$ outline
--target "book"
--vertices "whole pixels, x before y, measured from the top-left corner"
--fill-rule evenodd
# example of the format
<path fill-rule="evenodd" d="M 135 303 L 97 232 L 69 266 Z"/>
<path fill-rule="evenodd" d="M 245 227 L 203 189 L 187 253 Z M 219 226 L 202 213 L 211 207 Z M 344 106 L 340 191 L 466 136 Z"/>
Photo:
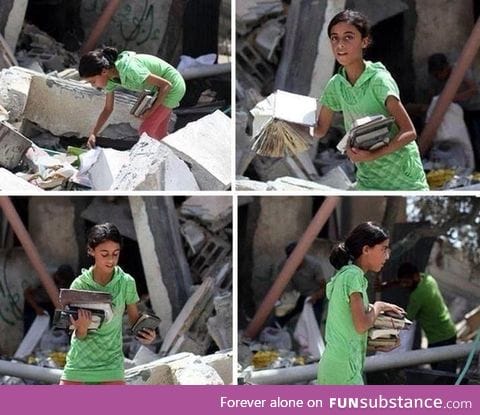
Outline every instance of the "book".
<path fill-rule="evenodd" d="M 151 314 L 142 314 L 135 322 L 130 329 L 131 334 L 136 336 L 144 329 L 150 329 L 155 330 L 161 322 L 161 319 Z"/>
<path fill-rule="evenodd" d="M 153 92 L 148 90 L 144 90 L 139 96 L 137 100 L 129 112 L 134 116 L 138 117 L 145 113 L 149 109 L 152 107 L 157 97 L 157 92 Z"/>
<path fill-rule="evenodd" d="M 252 140 L 252 150 L 261 156 L 274 157 L 285 157 L 299 154 L 309 149 L 313 141 L 309 129 L 315 126 L 317 103 L 315 99 L 310 97 L 278 90 L 257 104 L 250 112 L 254 116 Z"/>
<path fill-rule="evenodd" d="M 399 330 L 397 329 L 383 329 L 373 328 L 368 331 L 368 338 L 370 339 L 389 338 L 393 337 L 397 338 L 399 335 Z"/>
<path fill-rule="evenodd" d="M 392 117 L 386 117 L 383 115 L 376 115 L 372 116 L 363 117 L 354 121 L 351 128 L 337 145 L 337 149 L 342 153 L 345 153 L 347 146 L 371 151 L 375 150 L 389 144 L 391 139 L 389 130 L 395 119 Z"/>
<path fill-rule="evenodd" d="M 103 292 L 97 291 L 81 290 L 71 289 L 61 289 L 59 295 L 59 301 L 63 308 L 64 307 L 71 304 L 84 304 L 95 303 L 112 304 L 112 297 L 110 293 Z"/>
<path fill-rule="evenodd" d="M 382 314 L 377 317 L 374 323 L 374 328 L 385 329 L 397 329 L 399 330 L 404 329 L 408 329 L 412 322 L 405 317 L 398 317 L 398 315 L 395 317 L 391 315 Z"/>
<path fill-rule="evenodd" d="M 105 320 L 105 310 L 99 310 L 83 307 L 67 306 L 62 310 L 55 310 L 52 324 L 54 328 L 59 329 L 65 329 L 74 330 L 74 326 L 71 324 L 70 317 L 72 317 L 76 320 L 78 317 L 78 310 L 81 308 L 90 311 L 92 315 L 92 319 L 87 331 L 94 331 L 98 329 L 102 324 Z"/>

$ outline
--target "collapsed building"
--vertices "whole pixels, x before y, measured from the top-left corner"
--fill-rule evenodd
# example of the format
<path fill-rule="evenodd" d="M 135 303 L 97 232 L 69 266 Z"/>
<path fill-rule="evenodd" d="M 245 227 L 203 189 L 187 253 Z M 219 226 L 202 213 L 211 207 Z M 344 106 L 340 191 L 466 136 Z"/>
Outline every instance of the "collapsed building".
<path fill-rule="evenodd" d="M 345 133 L 342 116 L 336 113 L 329 132 L 320 140 L 315 140 L 308 151 L 284 157 L 267 157 L 256 154 L 251 148 L 255 138 L 252 128 L 253 114 L 249 112 L 278 89 L 319 99 L 328 81 L 338 68 L 332 53 L 327 33 L 327 25 L 334 15 L 346 8 L 362 11 L 371 22 L 373 42 L 366 51 L 366 60 L 381 61 L 391 73 L 398 84 L 402 100 L 415 125 L 420 141 L 425 125 L 433 114 L 435 103 L 430 105 L 430 81 L 427 66 L 428 56 L 437 52 L 445 53 L 453 63 L 457 60 L 469 37 L 473 35 L 472 29 L 480 11 L 475 1 L 443 2 L 407 0 L 389 1 L 338 0 L 310 1 L 250 0 L 239 3 L 236 10 L 237 62 L 236 97 L 237 103 L 236 126 L 236 189 L 241 190 L 348 190 L 352 188 L 355 177 L 354 164 L 335 147 Z M 475 172 L 473 153 L 477 151 L 473 138 L 469 138 L 462 118 L 463 110 L 452 105 L 447 110 L 444 122 L 437 126 L 432 148 L 429 152 L 421 147 L 425 169 L 431 189 L 469 188 L 477 189 L 479 180 L 478 165 Z M 471 65 L 473 78 L 477 83 L 480 65 L 476 50 L 469 50 L 470 56 L 477 56 Z"/>
<path fill-rule="evenodd" d="M 5 2 L 0 7 L 0 122 L 0 163 L 1 191 L 88 190 L 223 190 L 230 188 L 232 135 L 230 113 L 230 0 L 207 0 L 195 3 L 164 0 L 159 2 L 130 0 L 126 2 L 67 2 L 62 0 L 47 2 L 31 0 L 23 2 Z M 103 44 L 159 56 L 178 68 L 186 80 L 187 92 L 173 116 L 169 128 L 169 136 L 162 141 L 152 140 L 146 135 L 139 137 L 137 130 L 141 120 L 130 113 L 139 95 L 125 90 L 116 93 L 114 111 L 97 138 L 97 149 L 86 151 L 86 139 L 104 104 L 104 94 L 79 79 L 76 69 L 80 55 Z"/>
<path fill-rule="evenodd" d="M 411 334 L 413 342 L 412 348 L 395 352 L 367 354 L 365 372 L 368 384 L 454 384 L 457 374 L 432 370 L 428 363 L 444 360 L 453 355 L 463 367 L 467 355 L 477 349 L 464 383 L 478 384 L 480 380 L 479 350 L 473 341 L 480 331 L 480 277 L 477 257 L 473 258 L 455 241 L 446 236 L 448 225 L 435 226 L 428 222 L 412 221 L 407 215 L 407 198 L 370 197 L 343 197 L 336 201 L 331 198 L 298 196 L 266 197 L 239 196 L 238 218 L 247 225 L 239 232 L 238 307 L 238 340 L 239 382 L 255 384 L 303 384 L 313 382 L 317 375 L 318 357 L 313 356 L 311 350 L 305 350 L 304 340 L 297 335 L 300 313 L 283 322 L 281 310 L 291 301 L 288 294 L 294 292 L 290 283 L 292 275 L 278 266 L 286 259 L 285 248 L 294 241 L 305 247 L 306 239 L 312 242 L 307 252 L 302 251 L 300 257 L 293 252 L 289 268 L 304 261 L 317 270 L 327 282 L 336 273 L 329 261 L 330 252 L 336 241 L 341 241 L 358 224 L 365 221 L 384 223 L 390 234 L 391 255 L 380 275 L 368 275 L 369 283 L 368 294 L 370 301 L 383 300 L 406 308 L 409 294 L 404 287 L 379 292 L 374 289 L 381 281 L 395 281 L 399 264 L 410 261 L 436 279 L 457 331 L 457 344 L 450 349 L 426 349 L 426 340 L 417 326 Z M 327 312 L 327 300 L 323 299 L 322 321 L 317 320 L 323 337 Z M 467 226 L 456 213 L 448 222 L 459 227 Z M 330 212 L 321 212 L 329 202 Z M 278 226 L 279 221 L 290 226 Z M 478 217 L 478 210 L 471 214 Z"/>
<path fill-rule="evenodd" d="M 24 300 L 27 287 L 39 287 L 42 270 L 38 262 L 45 263 L 43 274 L 49 276 L 62 264 L 69 264 L 76 272 L 90 265 L 86 252 L 86 232 L 94 224 L 111 221 L 119 228 L 124 240 L 119 266 L 135 278 L 140 299 L 139 308 L 141 312 L 153 313 L 161 319 L 156 341 L 148 346 L 142 346 L 128 330 L 128 321 L 124 321 L 123 349 L 125 357 L 126 379 L 128 384 L 232 384 L 232 242 L 232 201 L 230 197 L 71 197 L 36 197 L 12 198 L 12 207 L 8 208 L 7 197 L 2 200 L 0 261 L 3 265 L 0 280 L 0 332 L 10 334 L 0 338 L 0 381 L 4 384 L 58 383 L 69 347 L 68 331 L 51 328 L 50 317 L 38 316 L 28 331 L 24 333 Z M 18 216 L 18 222 L 12 222 L 12 216 Z M 36 253 L 38 261 L 31 262 Z"/>

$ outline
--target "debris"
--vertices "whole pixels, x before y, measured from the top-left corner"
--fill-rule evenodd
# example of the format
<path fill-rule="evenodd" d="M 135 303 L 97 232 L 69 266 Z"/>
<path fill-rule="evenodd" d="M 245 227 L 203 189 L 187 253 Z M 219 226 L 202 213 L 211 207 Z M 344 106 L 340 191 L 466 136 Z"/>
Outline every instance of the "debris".
<path fill-rule="evenodd" d="M 186 163 L 177 157 L 172 150 L 159 141 L 151 138 L 143 133 L 138 142 L 132 148 L 128 154 L 128 158 L 115 178 L 110 188 L 112 190 L 199 190 L 196 179 L 189 169 Z"/>
<path fill-rule="evenodd" d="M 11 50 L 9 46 L 1 34 L 0 35 L 0 69 L 6 68 L 17 65 L 17 63 L 16 59 Z"/>
<path fill-rule="evenodd" d="M 193 364 L 189 364 L 189 365 L 179 369 L 174 372 L 174 383 L 182 385 L 223 385 L 224 383 L 222 379 L 214 369 L 208 365 L 199 361 L 194 361 Z"/>
<path fill-rule="evenodd" d="M 112 187 L 114 180 L 120 172 L 122 167 L 127 161 L 129 157 L 129 153 L 126 151 L 120 151 L 109 148 L 102 148 L 98 147 L 93 150 L 98 153 L 95 161 L 88 171 L 88 175 L 90 179 L 92 190 L 108 190 Z"/>
<path fill-rule="evenodd" d="M 231 183 L 231 150 L 233 142 L 231 127 L 231 119 L 219 111 L 215 112 L 202 118 L 196 122 L 190 123 L 187 126 L 164 138 L 161 142 L 171 148 L 176 155 L 182 160 L 191 166 L 191 170 L 198 184 L 200 190 L 227 190 Z"/>
<path fill-rule="evenodd" d="M 198 220 L 212 232 L 216 232 L 224 227 L 231 222 L 232 206 L 232 199 L 227 196 L 221 196 L 214 198 L 206 196 L 191 196 L 182 205 L 180 211 L 181 214 L 189 218 L 194 218 Z"/>
<path fill-rule="evenodd" d="M 43 335 L 48 329 L 50 321 L 50 317 L 46 314 L 44 315 L 38 315 L 35 319 L 14 355 L 14 359 L 24 359 L 32 353 L 34 349 L 40 341 Z"/>
<path fill-rule="evenodd" d="M 0 192 L 12 194 L 19 193 L 26 193 L 26 194 L 43 192 L 42 189 L 17 176 L 6 169 L 0 167 Z"/>
<path fill-rule="evenodd" d="M 228 349 L 232 347 L 232 296 L 230 292 L 227 292 L 223 294 L 215 296 L 213 300 L 216 314 L 214 317 L 210 317 L 207 322 L 208 331 L 220 350 Z"/>
<path fill-rule="evenodd" d="M 0 103 L 9 113 L 9 121 L 13 123 L 22 120 L 26 105 L 31 84 L 32 78 L 35 72 L 18 67 L 12 67 L 1 71 L 0 72 Z"/>
<path fill-rule="evenodd" d="M 3 120 L 0 124 L 0 166 L 13 171 L 18 165 L 23 156 L 33 143 L 20 133 L 9 123 Z"/>
<path fill-rule="evenodd" d="M 180 231 L 184 239 L 187 243 L 188 247 L 188 256 L 190 257 L 196 255 L 204 245 L 206 241 L 206 235 L 203 229 L 200 225 L 193 221 L 188 220 L 181 225 Z"/>

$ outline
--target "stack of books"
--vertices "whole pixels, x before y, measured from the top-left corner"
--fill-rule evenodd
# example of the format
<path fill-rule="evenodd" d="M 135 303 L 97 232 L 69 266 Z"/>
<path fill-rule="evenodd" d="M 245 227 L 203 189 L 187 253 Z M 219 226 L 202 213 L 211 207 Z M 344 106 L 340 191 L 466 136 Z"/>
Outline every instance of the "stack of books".
<path fill-rule="evenodd" d="M 310 134 L 310 128 L 316 126 L 316 114 L 317 104 L 314 98 L 278 90 L 258 104 L 251 112 L 254 117 L 253 126 L 253 143 L 252 148 L 258 155 L 270 157 L 284 157 L 296 155 L 308 150 L 313 142 L 313 138 Z"/>
<path fill-rule="evenodd" d="M 378 316 L 374 323 L 374 327 L 369 330 L 368 335 L 368 345 L 369 349 L 374 349 L 391 348 L 399 344 L 399 334 L 400 330 L 405 330 L 409 328 L 412 322 L 402 315 L 387 312 Z"/>
<path fill-rule="evenodd" d="M 53 327 L 60 329 L 68 329 L 73 330 L 74 328 L 70 321 L 71 316 L 74 320 L 78 319 L 78 311 L 81 309 L 90 311 L 92 316 L 91 322 L 88 328 L 89 331 L 96 331 L 103 323 L 111 320 L 113 316 L 112 301 L 112 297 L 110 293 L 84 290 L 62 289 L 60 291 L 59 300 L 62 308 L 55 310 L 53 321 Z"/>
<path fill-rule="evenodd" d="M 347 146 L 364 150 L 373 151 L 389 144 L 391 139 L 390 134 L 390 128 L 395 120 L 393 117 L 386 117 L 383 115 L 375 115 L 361 118 L 354 121 L 351 128 L 342 139 L 337 146 L 337 149 L 343 154 L 346 150 Z"/>

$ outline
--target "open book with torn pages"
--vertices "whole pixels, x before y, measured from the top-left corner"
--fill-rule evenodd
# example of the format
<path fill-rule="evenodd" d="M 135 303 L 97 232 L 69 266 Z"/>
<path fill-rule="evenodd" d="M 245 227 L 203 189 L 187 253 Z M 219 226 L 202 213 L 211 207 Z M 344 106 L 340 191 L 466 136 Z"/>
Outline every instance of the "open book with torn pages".
<path fill-rule="evenodd" d="M 88 328 L 89 331 L 97 330 L 103 323 L 111 320 L 113 316 L 112 301 L 112 297 L 110 293 L 84 290 L 64 289 L 60 289 L 59 301 L 62 308 L 55 310 L 53 321 L 53 327 L 61 329 L 68 329 L 73 330 L 74 328 L 70 320 L 70 316 L 77 320 L 79 308 L 90 311 L 92 315 L 92 320 Z"/>
<path fill-rule="evenodd" d="M 383 115 L 375 115 L 373 116 L 367 116 L 354 121 L 351 128 L 337 145 L 337 148 L 343 155 L 348 147 L 358 148 L 364 150 L 373 151 L 389 144 L 391 139 L 390 134 L 390 128 L 395 120 L 393 117 L 386 117 Z"/>
<path fill-rule="evenodd" d="M 261 156 L 276 157 L 286 157 L 301 153 L 307 150 L 313 142 L 309 129 L 315 126 L 316 120 L 317 103 L 315 99 L 310 97 L 278 90 L 260 102 L 250 111 L 254 118 L 253 123 L 253 141 L 252 150 Z"/>
<path fill-rule="evenodd" d="M 161 319 L 151 314 L 142 314 L 135 322 L 130 329 L 131 334 L 137 336 L 139 332 L 145 329 L 150 329 L 154 330 L 160 325 Z"/>

